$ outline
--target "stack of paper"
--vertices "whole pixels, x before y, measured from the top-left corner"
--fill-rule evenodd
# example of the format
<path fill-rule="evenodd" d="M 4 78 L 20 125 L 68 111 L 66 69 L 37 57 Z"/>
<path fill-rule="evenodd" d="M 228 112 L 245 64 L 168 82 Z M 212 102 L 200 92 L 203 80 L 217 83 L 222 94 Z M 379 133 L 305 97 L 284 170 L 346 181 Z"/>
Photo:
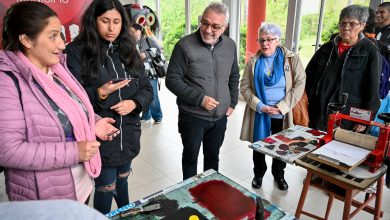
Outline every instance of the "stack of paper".
<path fill-rule="evenodd" d="M 316 156 L 327 161 L 341 165 L 352 167 L 359 165 L 360 163 L 364 161 L 371 151 L 349 144 L 345 143 L 335 140 L 333 140 L 311 153 Z"/>

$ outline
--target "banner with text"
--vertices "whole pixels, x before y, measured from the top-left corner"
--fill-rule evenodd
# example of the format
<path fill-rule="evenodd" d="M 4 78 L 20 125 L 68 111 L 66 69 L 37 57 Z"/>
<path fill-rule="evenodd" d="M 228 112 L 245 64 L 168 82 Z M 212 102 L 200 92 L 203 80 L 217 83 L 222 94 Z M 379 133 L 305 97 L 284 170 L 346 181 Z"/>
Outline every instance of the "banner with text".
<path fill-rule="evenodd" d="M 86 9 L 93 0 L 31 0 L 32 1 L 39 2 L 43 3 L 47 5 L 56 12 L 61 22 L 62 26 L 62 31 L 66 37 L 67 42 L 71 41 L 79 34 L 81 17 Z M 16 3 L 26 1 L 30 1 L 28 0 L 0 0 L 0 26 L 2 29 L 3 23 L 3 18 L 7 10 L 11 5 Z"/>

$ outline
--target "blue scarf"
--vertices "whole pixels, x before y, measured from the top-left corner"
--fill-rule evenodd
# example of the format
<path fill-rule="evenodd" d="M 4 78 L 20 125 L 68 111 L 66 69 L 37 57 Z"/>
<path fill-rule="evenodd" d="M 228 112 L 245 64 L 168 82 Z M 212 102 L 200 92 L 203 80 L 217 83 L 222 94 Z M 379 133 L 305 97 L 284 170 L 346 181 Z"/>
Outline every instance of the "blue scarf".
<path fill-rule="evenodd" d="M 282 50 L 279 48 L 277 48 L 276 53 L 273 64 L 273 71 L 271 75 L 267 77 L 264 57 L 262 54 L 255 63 L 254 74 L 254 83 L 256 96 L 261 100 L 261 102 L 267 105 L 267 97 L 265 97 L 265 86 L 271 87 L 272 86 L 279 82 L 280 79 L 284 73 L 284 56 Z M 268 114 L 260 113 L 256 112 L 254 124 L 254 131 L 253 142 L 258 141 L 270 136 L 271 132 L 271 122 L 270 118 Z"/>

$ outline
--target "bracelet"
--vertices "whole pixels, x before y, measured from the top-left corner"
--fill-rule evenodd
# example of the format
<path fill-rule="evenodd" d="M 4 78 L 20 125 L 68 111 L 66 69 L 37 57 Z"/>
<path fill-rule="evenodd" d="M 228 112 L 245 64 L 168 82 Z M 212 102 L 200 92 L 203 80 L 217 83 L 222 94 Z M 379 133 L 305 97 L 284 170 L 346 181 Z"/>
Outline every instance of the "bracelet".
<path fill-rule="evenodd" d="M 100 100 L 104 100 L 108 97 L 108 93 L 107 95 L 103 95 L 101 91 L 101 90 L 100 86 L 97 90 L 98 92 L 98 96 Z"/>

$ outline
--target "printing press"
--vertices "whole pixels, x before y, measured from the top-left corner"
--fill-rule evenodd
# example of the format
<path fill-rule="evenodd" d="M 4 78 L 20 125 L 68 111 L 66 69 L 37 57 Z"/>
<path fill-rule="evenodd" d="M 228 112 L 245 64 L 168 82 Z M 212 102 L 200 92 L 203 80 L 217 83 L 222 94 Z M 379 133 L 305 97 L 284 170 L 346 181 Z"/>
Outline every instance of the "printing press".
<path fill-rule="evenodd" d="M 386 171 L 386 165 L 390 166 L 389 138 L 390 128 L 390 113 L 381 113 L 377 117 L 385 122 L 381 123 L 372 121 L 372 115 L 370 111 L 355 108 L 351 108 L 349 115 L 340 113 L 346 106 L 347 94 L 342 94 L 341 103 L 331 103 L 327 106 L 334 112 L 328 116 L 328 121 L 327 132 L 323 137 L 319 138 L 317 148 L 305 157 L 296 160 L 294 163 L 308 170 L 307 172 L 295 215 L 298 218 L 304 215 L 317 219 L 328 219 L 334 199 L 340 200 L 344 203 L 344 207 L 342 215 L 342 220 L 349 220 L 355 216 L 358 212 L 363 211 L 373 214 L 374 218 L 378 220 L 383 217 L 382 204 L 382 197 L 384 181 L 384 175 Z M 314 187 L 325 192 L 328 196 L 328 200 L 325 212 L 325 217 L 318 215 L 310 210 L 304 210 L 304 205 L 308 191 L 310 186 Z M 374 126 L 380 127 L 379 136 L 376 137 L 340 128 L 352 122 L 351 127 L 353 127 L 353 123 L 366 126 L 366 130 Z M 351 158 L 356 159 L 356 152 L 364 152 L 359 158 L 355 166 L 350 166 L 347 170 L 343 170 L 344 166 L 347 162 L 341 158 Z M 389 188 L 390 176 L 389 169 L 387 169 L 386 184 Z M 364 198 L 353 198 L 361 192 L 365 193 Z M 332 161 L 333 156 L 339 159 Z M 340 148 L 347 149 L 349 151 L 344 151 Z M 327 152 L 332 152 L 335 154 L 327 154 Z M 344 148 L 346 146 L 351 148 Z"/>
<path fill-rule="evenodd" d="M 362 148 L 366 149 L 370 151 L 369 155 L 366 157 L 363 163 L 369 167 L 369 171 L 373 174 L 375 172 L 384 165 L 390 166 L 389 136 L 390 132 L 390 113 L 381 113 L 377 117 L 385 122 L 383 124 L 371 120 L 371 116 L 366 118 L 359 118 L 359 114 L 364 114 L 355 109 L 351 110 L 350 116 L 339 112 L 344 109 L 346 105 L 347 94 L 344 94 L 344 98 L 341 99 L 343 103 L 330 103 L 328 106 L 334 113 L 329 115 L 328 120 L 327 134 L 323 137 L 319 139 L 319 148 L 333 140 L 337 140 L 346 143 Z M 343 120 L 349 121 L 364 125 L 368 127 L 376 126 L 380 129 L 378 137 L 373 136 L 343 129 L 340 127 Z M 388 168 L 386 178 L 386 185 L 390 186 L 390 180 L 389 176 L 390 170 Z"/>

